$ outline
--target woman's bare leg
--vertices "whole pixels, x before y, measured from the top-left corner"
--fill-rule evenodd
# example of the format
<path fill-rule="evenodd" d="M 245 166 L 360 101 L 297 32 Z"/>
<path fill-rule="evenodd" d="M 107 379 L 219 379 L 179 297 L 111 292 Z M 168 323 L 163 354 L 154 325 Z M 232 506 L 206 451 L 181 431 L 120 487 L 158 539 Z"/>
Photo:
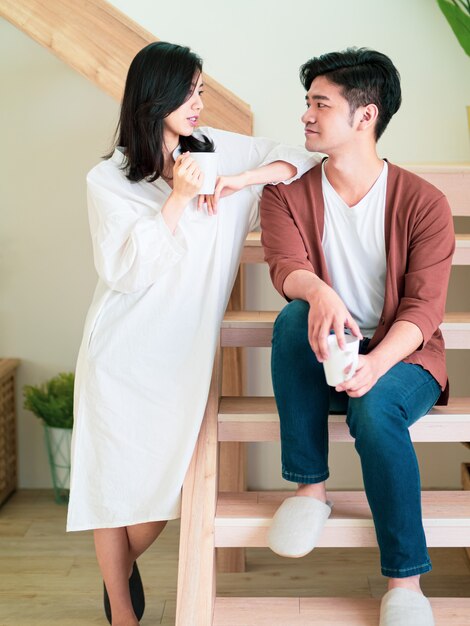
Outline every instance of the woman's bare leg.
<path fill-rule="evenodd" d="M 154 542 L 165 526 L 167 522 L 151 522 L 132 526 L 116 528 L 98 529 L 94 530 L 95 547 L 98 561 L 110 600 L 113 626 L 137 626 L 138 622 L 133 610 L 129 590 L 129 577 L 132 571 L 133 562 Z"/>

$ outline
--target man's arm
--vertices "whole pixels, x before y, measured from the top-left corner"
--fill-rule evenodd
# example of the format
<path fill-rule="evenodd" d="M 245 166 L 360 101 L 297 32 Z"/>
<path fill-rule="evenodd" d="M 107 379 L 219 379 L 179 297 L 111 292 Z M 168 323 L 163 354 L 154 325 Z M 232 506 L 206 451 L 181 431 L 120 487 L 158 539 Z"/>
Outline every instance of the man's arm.
<path fill-rule="evenodd" d="M 350 380 L 336 388 L 340 391 L 345 391 L 352 397 L 361 397 L 393 366 L 424 346 L 437 329 L 443 318 L 453 255 L 455 247 L 455 238 L 451 210 L 445 197 L 441 195 L 415 217 L 414 225 L 409 244 L 406 273 L 404 277 L 404 289 L 393 324 L 384 338 L 369 354 L 359 357 L 359 364 L 355 374 Z"/>
<path fill-rule="evenodd" d="M 283 291 L 289 299 L 301 299 L 309 302 L 308 335 L 310 344 L 319 362 L 323 362 L 328 356 L 327 338 L 333 328 L 336 335 L 338 343 L 341 348 L 345 348 L 344 335 L 344 327 L 349 328 L 355 336 L 363 338 L 358 326 L 341 299 L 335 291 L 315 274 L 304 270 L 294 270 L 286 278 L 283 284 Z"/>
<path fill-rule="evenodd" d="M 414 323 L 405 321 L 396 321 L 385 337 L 371 353 L 359 356 L 358 366 L 354 375 L 351 379 L 337 386 L 336 391 L 346 391 L 350 397 L 360 397 L 369 391 L 384 374 L 396 364 L 417 350 L 423 342 L 423 336 L 421 331 Z"/>
<path fill-rule="evenodd" d="M 266 187 L 263 193 L 261 204 L 261 223 L 262 241 L 273 284 L 280 294 L 290 300 L 299 299 L 307 301 L 310 306 L 308 335 L 310 343 L 318 359 L 322 361 L 328 356 L 327 339 L 330 329 L 334 329 L 337 334 L 340 345 L 344 344 L 344 326 L 349 327 L 355 335 L 361 336 L 359 328 L 342 301 L 332 288 L 319 278 L 311 263 L 301 234 L 292 214 L 279 189 L 274 187 Z"/>

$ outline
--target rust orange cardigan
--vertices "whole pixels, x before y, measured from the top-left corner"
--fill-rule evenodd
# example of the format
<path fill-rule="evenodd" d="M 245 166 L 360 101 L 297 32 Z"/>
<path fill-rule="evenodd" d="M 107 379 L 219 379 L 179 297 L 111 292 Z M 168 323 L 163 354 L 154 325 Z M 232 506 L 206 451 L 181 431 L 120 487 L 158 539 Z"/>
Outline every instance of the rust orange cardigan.
<path fill-rule="evenodd" d="M 394 323 L 401 320 L 412 322 L 420 328 L 424 339 L 423 344 L 403 361 L 420 365 L 432 374 L 443 390 L 439 404 L 446 404 L 448 397 L 448 382 L 445 359 L 444 341 L 439 326 L 443 319 L 455 240 L 451 211 L 445 196 L 435 187 L 414 174 L 389 163 L 385 213 L 385 235 L 387 263 L 384 306 L 378 326 L 369 345 L 369 351 L 379 344 Z M 324 208 L 320 164 L 289 185 L 265 186 L 261 203 L 261 219 L 262 241 L 274 286 L 284 298 L 283 283 L 292 271 L 301 269 L 313 272 L 331 286 L 322 246 L 324 223 Z"/>

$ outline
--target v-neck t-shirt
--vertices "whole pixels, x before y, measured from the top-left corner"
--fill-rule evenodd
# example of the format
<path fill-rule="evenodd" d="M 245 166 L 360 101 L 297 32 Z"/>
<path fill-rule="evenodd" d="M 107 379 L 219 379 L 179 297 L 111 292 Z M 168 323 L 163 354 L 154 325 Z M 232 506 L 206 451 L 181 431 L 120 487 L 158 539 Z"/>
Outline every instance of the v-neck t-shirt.
<path fill-rule="evenodd" d="M 344 201 L 329 182 L 325 172 L 325 161 L 322 165 L 322 184 L 325 212 L 324 229 L 322 243 L 326 262 L 333 288 L 343 301 L 360 328 L 365 337 L 372 337 L 378 325 L 384 302 L 386 267 L 386 255 L 384 225 L 388 167 L 385 160 L 382 172 L 366 195 L 355 205 L 351 207 Z"/>

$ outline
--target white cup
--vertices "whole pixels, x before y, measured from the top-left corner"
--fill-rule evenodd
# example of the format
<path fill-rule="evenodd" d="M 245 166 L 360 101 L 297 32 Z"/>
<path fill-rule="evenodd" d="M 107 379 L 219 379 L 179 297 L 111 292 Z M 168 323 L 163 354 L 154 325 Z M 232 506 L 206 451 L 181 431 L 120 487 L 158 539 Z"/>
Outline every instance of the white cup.
<path fill-rule="evenodd" d="M 326 379 L 328 385 L 334 387 L 352 378 L 356 370 L 358 361 L 359 342 L 359 338 L 348 334 L 345 335 L 345 347 L 343 351 L 338 345 L 336 335 L 330 334 L 328 337 L 329 358 L 323 362 Z M 346 374 L 345 371 L 350 365 L 350 369 Z"/>
<path fill-rule="evenodd" d="M 198 194 L 212 194 L 214 193 L 218 170 L 218 153 L 214 152 L 190 152 L 190 155 L 197 163 L 204 175 L 204 182 Z"/>

